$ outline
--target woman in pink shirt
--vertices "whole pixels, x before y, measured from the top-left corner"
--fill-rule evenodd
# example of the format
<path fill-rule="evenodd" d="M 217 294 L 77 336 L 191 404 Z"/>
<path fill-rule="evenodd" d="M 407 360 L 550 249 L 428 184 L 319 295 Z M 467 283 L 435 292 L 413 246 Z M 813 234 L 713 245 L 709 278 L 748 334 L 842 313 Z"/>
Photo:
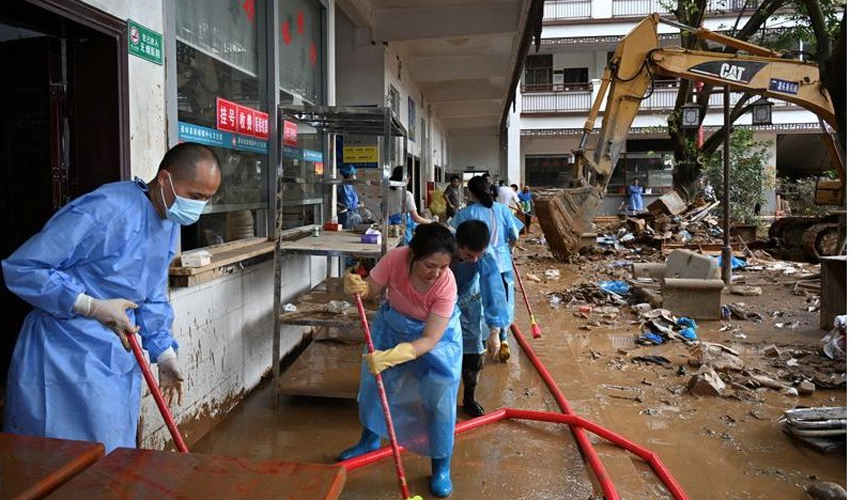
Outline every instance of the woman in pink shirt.
<path fill-rule="evenodd" d="M 431 457 L 432 461 L 431 491 L 437 498 L 451 495 L 450 461 L 453 450 L 457 400 L 462 358 L 461 332 L 455 279 L 449 267 L 456 249 L 454 237 L 448 229 L 437 224 L 424 224 L 417 227 L 409 246 L 392 249 L 378 263 L 365 281 L 356 274 L 345 275 L 344 284 L 346 293 L 360 295 L 365 298 L 378 296 L 386 289 L 386 298 L 375 317 L 371 329 L 376 351 L 364 357 L 358 397 L 360 420 L 364 427 L 359 443 L 340 454 L 339 459 L 343 460 L 378 449 L 387 432 L 374 374 L 381 373 L 388 397 L 396 433 L 401 444 L 411 451 Z"/>

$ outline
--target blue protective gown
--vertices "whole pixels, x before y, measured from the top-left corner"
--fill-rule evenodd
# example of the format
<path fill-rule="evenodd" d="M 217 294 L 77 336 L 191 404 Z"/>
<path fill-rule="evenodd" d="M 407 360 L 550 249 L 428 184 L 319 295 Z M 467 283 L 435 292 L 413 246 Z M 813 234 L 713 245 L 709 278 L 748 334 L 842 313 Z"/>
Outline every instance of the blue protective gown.
<path fill-rule="evenodd" d="M 635 212 L 643 210 L 643 200 L 642 198 L 643 188 L 639 186 L 633 184 L 629 186 L 629 210 Z"/>
<path fill-rule="evenodd" d="M 435 458 L 446 458 L 452 455 L 462 357 L 460 318 L 459 311 L 456 307 L 443 336 L 429 353 L 412 360 L 384 370 L 382 374 L 395 430 L 400 444 L 413 452 Z M 389 349 L 403 342 L 411 342 L 421 337 L 425 323 L 402 315 L 384 302 L 376 315 L 371 328 L 373 342 L 376 350 Z M 387 439 L 388 433 L 375 378 L 362 362 L 358 399 L 360 419 L 363 426 Z"/>
<path fill-rule="evenodd" d="M 487 224 L 491 234 L 491 240 L 490 244 L 496 257 L 502 278 L 505 283 L 507 297 L 509 324 L 514 321 L 515 288 L 514 284 L 515 280 L 509 241 L 516 241 L 519 237 L 519 232 L 525 225 L 518 220 L 507 206 L 494 202 L 492 207 L 488 208 L 479 203 L 475 202 L 460 210 L 456 216 L 450 221 L 450 225 L 456 229 L 461 223 L 470 220 L 479 220 Z"/>
<path fill-rule="evenodd" d="M 361 220 L 359 212 L 359 198 L 355 186 L 348 184 L 339 184 L 337 188 L 338 203 L 345 207 L 346 211 L 339 214 L 338 219 L 345 229 L 349 229 L 353 228 L 354 224 L 360 223 Z"/>
<path fill-rule="evenodd" d="M 463 337 L 463 354 L 480 354 L 484 352 L 490 328 L 507 328 L 510 324 L 506 295 L 497 261 L 491 249 L 487 248 L 476 263 L 455 262 L 450 266 L 458 286 L 458 304 L 461 314 L 461 325 Z"/>
<path fill-rule="evenodd" d="M 53 216 L 43 229 L 1 263 L 8 288 L 35 308 L 25 319 L 15 348 L 9 371 L 3 431 L 19 434 L 101 442 L 108 453 L 117 447 L 135 448 L 141 389 L 141 372 L 133 355 L 125 351 L 116 335 L 97 321 L 76 314 L 72 310 L 76 297 L 83 292 L 97 299 L 125 298 L 139 305 L 138 310 L 127 310 L 131 322 L 139 326 L 143 346 L 154 360 L 169 347 L 178 348 L 170 332 L 173 315 L 167 294 L 169 264 L 174 255 L 179 229 L 178 224 L 160 218 L 146 194 L 147 186 L 139 179 L 105 185 L 72 201 Z"/>

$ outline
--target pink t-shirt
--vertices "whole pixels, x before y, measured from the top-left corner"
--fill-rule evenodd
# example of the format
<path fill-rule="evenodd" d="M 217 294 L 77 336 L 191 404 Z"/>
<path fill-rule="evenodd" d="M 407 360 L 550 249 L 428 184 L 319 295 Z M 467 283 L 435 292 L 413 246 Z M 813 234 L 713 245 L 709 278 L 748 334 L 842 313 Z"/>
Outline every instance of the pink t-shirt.
<path fill-rule="evenodd" d="M 451 317 L 456 303 L 457 295 L 457 287 L 452 271 L 447 268 L 443 274 L 439 277 L 427 292 L 421 293 L 417 291 L 411 286 L 409 276 L 409 261 L 410 251 L 409 247 L 401 247 L 389 251 L 370 272 L 370 276 L 375 283 L 382 287 L 388 287 L 387 298 L 389 305 L 399 312 L 411 318 L 421 321 L 425 321 L 430 313 L 445 317 Z"/>

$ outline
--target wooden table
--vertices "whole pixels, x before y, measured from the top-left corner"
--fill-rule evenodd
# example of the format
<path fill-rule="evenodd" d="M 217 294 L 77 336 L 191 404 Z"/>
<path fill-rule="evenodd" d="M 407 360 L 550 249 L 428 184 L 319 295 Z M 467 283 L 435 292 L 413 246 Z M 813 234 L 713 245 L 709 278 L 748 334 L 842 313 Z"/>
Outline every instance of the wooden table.
<path fill-rule="evenodd" d="M 42 498 L 93 464 L 105 454 L 103 444 L 90 442 L 23 436 L 5 433 L 0 433 L 0 499 L 9 499 L 13 498 L 17 500 Z"/>
<path fill-rule="evenodd" d="M 281 253 L 290 253 L 323 256 L 354 256 L 378 258 L 382 255 L 382 244 L 360 243 L 361 234 L 350 231 L 320 231 L 319 237 L 307 236 L 289 241 L 281 242 L 280 249 Z M 395 248 L 401 242 L 401 236 L 387 238 L 387 249 Z"/>
<path fill-rule="evenodd" d="M 346 477 L 345 470 L 340 466 L 310 464 L 273 460 L 257 461 L 241 458 L 190 453 L 186 454 L 151 450 L 138 450 L 119 448 L 53 493 L 49 498 L 86 500 L 97 499 L 150 499 L 177 498 L 189 500 L 237 500 L 241 499 L 260 500 L 304 500 L 337 499 L 343 488 Z"/>

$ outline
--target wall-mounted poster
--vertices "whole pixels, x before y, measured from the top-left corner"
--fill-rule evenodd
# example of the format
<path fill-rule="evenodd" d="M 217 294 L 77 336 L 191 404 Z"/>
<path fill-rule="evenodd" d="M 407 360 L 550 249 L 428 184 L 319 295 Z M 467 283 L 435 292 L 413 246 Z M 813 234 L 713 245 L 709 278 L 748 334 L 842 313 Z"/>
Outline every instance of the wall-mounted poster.
<path fill-rule="evenodd" d="M 416 104 L 414 100 L 410 97 L 408 97 L 408 138 L 414 143 L 416 139 Z"/>

